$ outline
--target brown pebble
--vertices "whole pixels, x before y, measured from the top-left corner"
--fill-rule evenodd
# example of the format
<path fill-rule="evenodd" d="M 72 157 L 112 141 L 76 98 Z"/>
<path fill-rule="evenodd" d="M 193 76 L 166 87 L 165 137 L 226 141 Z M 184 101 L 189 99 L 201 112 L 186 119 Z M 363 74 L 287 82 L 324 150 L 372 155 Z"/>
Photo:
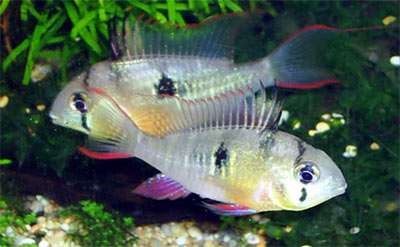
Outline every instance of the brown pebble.
<path fill-rule="evenodd" d="M 39 231 L 41 227 L 37 224 L 33 225 L 29 231 L 29 233 L 34 234 Z"/>
<path fill-rule="evenodd" d="M 261 242 L 257 244 L 256 247 L 266 247 L 266 244 L 263 242 Z"/>

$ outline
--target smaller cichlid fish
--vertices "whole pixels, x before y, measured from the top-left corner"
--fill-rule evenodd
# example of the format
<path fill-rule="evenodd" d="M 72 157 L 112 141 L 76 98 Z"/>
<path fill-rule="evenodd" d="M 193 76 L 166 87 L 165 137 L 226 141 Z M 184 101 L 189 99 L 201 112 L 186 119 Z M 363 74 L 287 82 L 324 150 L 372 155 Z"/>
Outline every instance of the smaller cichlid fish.
<path fill-rule="evenodd" d="M 237 13 L 223 17 L 211 19 L 201 24 L 184 27 L 174 27 L 157 24 L 151 25 L 139 19 L 132 22 L 130 16 L 125 20 L 123 30 L 114 29 L 111 33 L 111 59 L 96 64 L 75 78 L 62 90 L 53 104 L 51 114 L 69 123 L 71 128 L 89 131 L 85 115 L 78 114 L 72 109 L 65 111 L 71 101 L 88 88 L 97 89 L 107 93 L 134 122 L 139 129 L 152 135 L 163 136 L 178 130 L 180 126 L 167 126 L 173 122 L 168 119 L 162 123 L 163 128 L 157 128 L 152 121 L 161 119 L 164 111 L 160 108 L 154 109 L 137 99 L 131 100 L 133 95 L 155 95 L 165 99 L 169 96 L 175 96 L 191 101 L 207 101 L 232 90 L 251 88 L 243 91 L 246 96 L 252 95 L 260 90 L 259 81 L 265 87 L 274 86 L 288 88 L 314 88 L 339 81 L 324 69 L 321 59 L 327 42 L 333 35 L 357 29 L 341 29 L 318 25 L 310 26 L 295 33 L 269 55 L 255 61 L 239 64 L 233 62 L 234 39 L 243 28 L 247 28 L 249 21 L 253 15 Z M 138 112 L 148 112 L 138 116 Z M 65 112 L 64 117 L 59 112 Z M 80 100 L 85 101 L 84 97 Z"/>
<path fill-rule="evenodd" d="M 143 104 L 150 105 L 155 109 L 168 102 L 176 106 L 171 109 L 182 109 L 173 113 L 174 117 L 167 126 L 179 126 L 180 130 L 162 137 L 156 137 L 142 131 L 137 126 L 134 121 L 112 97 L 105 92 L 98 89 L 85 88 L 73 96 L 70 103 L 76 112 L 86 112 L 81 116 L 86 118 L 87 127 L 89 136 L 87 145 L 80 150 L 90 157 L 103 159 L 122 158 L 137 156 L 158 169 L 161 173 L 149 179 L 134 190 L 135 193 L 155 199 L 172 199 L 182 198 L 193 192 L 204 198 L 215 200 L 221 203 L 203 203 L 206 207 L 218 214 L 225 215 L 244 215 L 273 210 L 303 210 L 314 206 L 345 192 L 347 186 L 341 171 L 324 151 L 316 149 L 290 134 L 277 130 L 281 107 L 275 93 L 270 105 L 266 105 L 267 100 L 266 93 L 262 90 L 262 104 L 255 104 L 255 97 L 245 98 L 242 90 L 232 91 L 215 97 L 205 102 L 191 102 L 178 97 L 160 98 L 150 95 L 132 95 L 123 101 L 135 100 L 137 96 Z M 73 123 L 52 114 L 53 122 L 68 127 L 81 124 L 80 120 Z M 203 121 L 206 116 L 213 116 L 214 122 Z M 250 106 L 260 107 L 260 109 L 250 108 Z M 169 115 L 167 108 L 163 114 Z M 155 119 L 153 124 L 160 125 Z M 63 116 L 64 112 L 57 112 Z"/>

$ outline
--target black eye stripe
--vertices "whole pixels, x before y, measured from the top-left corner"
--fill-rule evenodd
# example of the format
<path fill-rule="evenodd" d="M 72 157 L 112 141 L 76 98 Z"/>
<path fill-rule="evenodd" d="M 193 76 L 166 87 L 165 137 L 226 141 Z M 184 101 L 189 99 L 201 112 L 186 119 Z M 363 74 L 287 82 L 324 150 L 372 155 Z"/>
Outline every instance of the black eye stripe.
<path fill-rule="evenodd" d="M 73 97 L 73 101 L 81 100 L 84 101 L 84 100 L 81 95 L 80 93 L 75 93 Z"/>
<path fill-rule="evenodd" d="M 307 196 L 307 190 L 304 188 L 302 188 L 301 192 L 302 194 L 300 198 L 299 197 L 299 201 L 303 202 L 304 201 L 306 200 Z"/>
<path fill-rule="evenodd" d="M 87 130 L 90 131 L 90 129 L 87 124 L 87 119 L 86 114 L 82 114 L 81 117 L 81 126 Z"/>

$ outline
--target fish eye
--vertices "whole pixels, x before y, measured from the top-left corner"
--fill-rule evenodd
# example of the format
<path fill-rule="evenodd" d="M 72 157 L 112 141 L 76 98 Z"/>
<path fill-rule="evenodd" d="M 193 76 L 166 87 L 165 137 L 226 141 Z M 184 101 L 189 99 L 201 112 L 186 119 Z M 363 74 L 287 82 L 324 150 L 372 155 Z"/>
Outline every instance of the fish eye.
<path fill-rule="evenodd" d="M 79 92 L 81 93 L 75 93 L 70 97 L 69 104 L 72 109 L 81 113 L 85 113 L 88 111 L 89 107 L 89 96 L 85 93 Z"/>
<path fill-rule="evenodd" d="M 295 167 L 294 171 L 294 175 L 296 179 L 297 180 L 304 184 L 308 184 L 314 182 L 318 180 L 320 176 L 320 172 L 318 166 L 312 162 L 308 161 L 304 161 L 300 163 Z"/>

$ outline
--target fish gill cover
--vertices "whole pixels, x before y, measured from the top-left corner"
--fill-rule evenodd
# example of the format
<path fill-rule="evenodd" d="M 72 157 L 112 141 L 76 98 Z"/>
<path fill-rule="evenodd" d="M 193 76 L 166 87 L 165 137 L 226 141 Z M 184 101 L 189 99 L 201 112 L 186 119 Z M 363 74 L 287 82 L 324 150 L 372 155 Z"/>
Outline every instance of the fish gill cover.
<path fill-rule="evenodd" d="M 33 194 L 46 193 L 56 198 L 59 191 L 65 191 L 62 198 L 57 199 L 65 203 L 96 196 L 103 202 L 114 203 L 100 198 L 109 198 L 113 194 L 123 202 L 127 202 L 125 197 L 115 192 L 132 182 L 138 184 L 155 171 L 143 166 L 125 163 L 119 166 L 101 162 L 87 159 L 76 152 L 76 144 L 83 140 L 82 135 L 52 125 L 47 117 L 49 106 L 63 84 L 74 75 L 93 64 L 109 57 L 107 23 L 115 14 L 122 19 L 128 9 L 136 16 L 144 14 L 162 22 L 180 23 L 201 21 L 209 16 L 234 11 L 260 9 L 266 12 L 265 23 L 255 30 L 258 35 L 257 39 L 240 38 L 236 59 L 245 61 L 271 51 L 294 32 L 306 26 L 317 24 L 343 28 L 379 26 L 386 17 L 393 16 L 398 20 L 398 2 L 337 2 L 315 1 L 310 2 L 272 1 L 251 2 L 243 1 L 190 1 L 179 3 L 173 1 L 148 3 L 136 1 L 121 2 L 83 1 L 78 2 L 64 1 L 3 1 L 0 7 L 2 22 L 2 35 L 1 126 L 1 177 L 15 181 L 25 192 Z M 270 238 L 270 245 L 311 245 L 315 246 L 350 245 L 375 245 L 394 246 L 399 245 L 399 173 L 398 158 L 399 134 L 398 69 L 389 62 L 391 56 L 399 55 L 399 35 L 397 27 L 380 30 L 354 33 L 337 38 L 334 42 L 334 47 L 326 56 L 329 68 L 343 83 L 339 86 L 332 86 L 293 95 L 286 100 L 284 109 L 289 113 L 289 118 L 279 128 L 291 133 L 327 152 L 341 169 L 345 176 L 349 187 L 347 194 L 304 212 L 279 212 L 262 214 L 271 221 L 261 223 L 248 219 L 223 218 L 224 222 L 235 227 L 249 229 L 263 229 Z M 135 175 L 115 182 L 114 176 L 122 176 L 116 169 L 128 166 L 137 173 L 143 173 L 142 178 Z M 34 83 L 34 74 L 50 67 L 54 72 L 44 79 Z M 167 210 L 177 204 L 150 202 L 152 206 L 162 205 Z M 325 122 L 329 127 L 328 131 L 318 131 L 318 122 Z M 197 215 L 204 209 L 194 209 Z M 58 190 L 48 188 L 56 184 Z M 356 227 L 361 231 L 350 231 Z M 45 181 L 44 186 L 37 181 Z"/>

